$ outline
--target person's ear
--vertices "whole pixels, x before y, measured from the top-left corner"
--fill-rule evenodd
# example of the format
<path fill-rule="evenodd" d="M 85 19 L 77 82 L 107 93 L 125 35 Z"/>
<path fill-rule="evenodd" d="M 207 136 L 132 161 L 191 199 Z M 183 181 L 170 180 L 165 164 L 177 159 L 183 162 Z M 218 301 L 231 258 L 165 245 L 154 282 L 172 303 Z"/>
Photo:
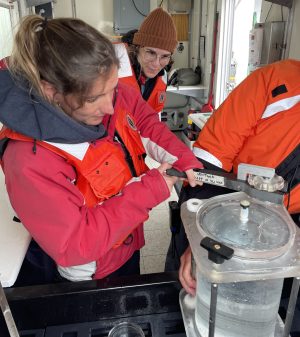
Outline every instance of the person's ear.
<path fill-rule="evenodd" d="M 50 83 L 44 80 L 41 80 L 41 88 L 44 95 L 50 102 L 52 102 L 54 101 L 54 97 L 57 93 L 57 89 Z"/>

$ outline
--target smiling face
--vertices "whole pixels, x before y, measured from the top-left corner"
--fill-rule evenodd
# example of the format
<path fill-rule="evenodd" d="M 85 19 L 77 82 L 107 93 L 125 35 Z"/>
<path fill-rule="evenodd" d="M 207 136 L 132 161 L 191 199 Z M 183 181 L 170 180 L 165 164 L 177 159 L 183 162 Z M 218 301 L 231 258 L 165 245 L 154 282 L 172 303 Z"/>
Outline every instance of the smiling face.
<path fill-rule="evenodd" d="M 56 93 L 54 99 L 59 105 L 64 112 L 77 121 L 89 125 L 97 125 L 101 123 L 105 115 L 111 115 L 114 113 L 113 100 L 118 81 L 118 70 L 117 66 L 114 66 L 106 78 L 100 75 L 99 78 L 95 80 L 88 95 L 84 99 L 84 104 L 79 106 L 78 101 L 78 97 L 74 94 L 63 95 L 59 93 Z"/>
<path fill-rule="evenodd" d="M 141 47 L 139 50 L 138 57 L 138 61 L 145 76 L 149 78 L 153 78 L 170 62 L 171 56 L 172 55 L 169 51 L 157 48 L 149 47 Z"/>

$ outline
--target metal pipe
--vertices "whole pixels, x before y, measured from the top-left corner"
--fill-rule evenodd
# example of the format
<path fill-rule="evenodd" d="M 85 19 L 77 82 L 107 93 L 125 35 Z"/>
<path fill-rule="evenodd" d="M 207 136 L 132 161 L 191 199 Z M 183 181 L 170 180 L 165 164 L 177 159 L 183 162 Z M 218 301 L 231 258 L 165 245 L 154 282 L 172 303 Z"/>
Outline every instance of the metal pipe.
<path fill-rule="evenodd" d="M 191 260 L 191 273 L 192 277 L 196 280 L 196 264 L 192 253 Z"/>
<path fill-rule="evenodd" d="M 291 42 L 291 37 L 292 33 L 294 16 L 295 10 L 295 3 L 296 2 L 292 1 L 292 5 L 289 9 L 288 17 L 287 21 L 287 25 L 285 28 L 284 39 L 283 43 L 283 47 L 284 47 L 281 59 L 285 59 L 289 58 L 289 54 Z"/>
<path fill-rule="evenodd" d="M 218 284 L 214 283 L 212 283 L 211 286 L 211 294 L 210 307 L 209 326 L 209 336 L 207 337 L 214 337 L 215 329 L 216 311 L 217 300 Z"/>
<path fill-rule="evenodd" d="M 296 277 L 298 278 L 294 278 L 290 295 L 288 307 L 286 316 L 284 328 L 283 337 L 289 337 L 289 335 L 291 328 L 293 320 L 295 308 L 296 306 L 299 289 L 300 283 L 300 277 Z"/>
<path fill-rule="evenodd" d="M 11 7 L 11 6 L 0 2 L 0 7 L 7 8 L 5 9 L 10 9 Z"/>
<path fill-rule="evenodd" d="M 76 0 L 71 0 L 72 10 L 72 17 L 75 18 L 77 17 L 76 8 Z"/>
<path fill-rule="evenodd" d="M 0 280 L 0 302 L 1 310 L 3 314 L 9 333 L 11 337 L 20 337 L 12 314 L 8 303 Z"/>

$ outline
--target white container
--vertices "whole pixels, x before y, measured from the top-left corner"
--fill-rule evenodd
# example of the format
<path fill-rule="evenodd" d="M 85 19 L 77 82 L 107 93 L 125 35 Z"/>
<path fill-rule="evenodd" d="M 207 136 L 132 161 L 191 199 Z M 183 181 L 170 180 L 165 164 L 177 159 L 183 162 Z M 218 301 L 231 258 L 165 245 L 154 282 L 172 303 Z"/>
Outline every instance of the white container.
<path fill-rule="evenodd" d="M 143 332 L 143 331 L 140 326 L 134 323 L 130 322 L 121 322 L 114 326 L 109 333 L 108 337 L 145 337 L 145 335 Z"/>

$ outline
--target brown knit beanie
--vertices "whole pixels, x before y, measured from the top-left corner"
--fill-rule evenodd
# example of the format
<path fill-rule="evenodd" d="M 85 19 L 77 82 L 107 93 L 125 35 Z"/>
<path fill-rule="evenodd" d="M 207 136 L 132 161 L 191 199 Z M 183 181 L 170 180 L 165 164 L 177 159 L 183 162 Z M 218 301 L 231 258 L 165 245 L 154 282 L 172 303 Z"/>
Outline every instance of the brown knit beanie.
<path fill-rule="evenodd" d="M 135 33 L 133 40 L 133 44 L 143 46 L 157 48 L 170 51 L 172 54 L 178 43 L 176 28 L 172 18 L 169 14 L 160 7 L 152 11 L 145 19 L 142 23 L 137 33 Z"/>

